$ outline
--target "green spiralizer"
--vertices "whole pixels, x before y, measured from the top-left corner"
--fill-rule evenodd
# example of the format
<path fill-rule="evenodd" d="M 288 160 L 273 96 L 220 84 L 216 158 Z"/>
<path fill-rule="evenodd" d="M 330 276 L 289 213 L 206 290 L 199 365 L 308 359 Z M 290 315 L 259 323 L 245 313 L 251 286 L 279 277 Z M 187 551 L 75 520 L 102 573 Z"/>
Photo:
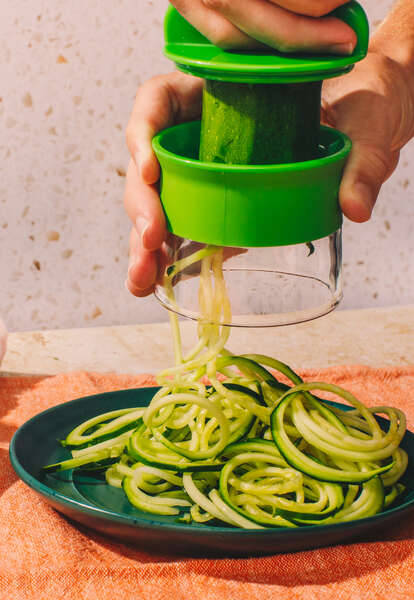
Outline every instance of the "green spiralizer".
<path fill-rule="evenodd" d="M 320 125 L 322 80 L 347 74 L 367 53 L 369 33 L 365 12 L 357 2 L 350 2 L 331 13 L 353 28 L 357 35 L 356 48 L 351 56 L 283 54 L 271 49 L 256 51 L 224 51 L 214 46 L 185 20 L 174 8 L 170 7 L 165 17 L 165 53 L 181 71 L 205 79 L 201 120 L 177 125 L 161 132 L 153 139 L 153 146 L 161 166 L 160 194 L 171 237 L 171 260 L 178 260 L 201 245 L 225 246 L 224 276 L 233 311 L 232 321 L 223 325 L 244 326 L 275 326 L 305 321 L 326 314 L 338 304 L 341 298 L 341 237 L 342 215 L 338 201 L 338 192 L 344 165 L 351 148 L 351 142 L 346 135 L 334 129 Z M 173 305 L 161 282 L 156 289 L 156 296 L 166 307 L 190 318 L 198 319 L 197 272 L 193 265 L 190 270 L 181 272 L 174 285 L 175 301 Z"/>

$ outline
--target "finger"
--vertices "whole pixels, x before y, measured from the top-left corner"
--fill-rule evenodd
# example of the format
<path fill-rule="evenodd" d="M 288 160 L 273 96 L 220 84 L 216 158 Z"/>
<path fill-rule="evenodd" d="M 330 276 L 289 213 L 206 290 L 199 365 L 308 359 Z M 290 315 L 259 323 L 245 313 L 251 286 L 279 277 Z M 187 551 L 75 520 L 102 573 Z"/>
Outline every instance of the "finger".
<path fill-rule="evenodd" d="M 142 283 L 142 279 L 136 280 L 134 271 L 131 271 L 131 279 L 129 275 L 125 283 L 127 289 L 134 295 L 138 297 L 144 297 L 154 292 L 157 283 L 161 283 L 166 269 L 171 263 L 171 256 L 167 245 L 165 242 L 160 249 L 153 253 L 157 266 L 157 270 L 156 279 L 146 288 L 139 287 Z"/>
<path fill-rule="evenodd" d="M 153 293 L 154 291 L 154 287 L 153 285 L 147 289 L 143 290 L 137 287 L 129 280 L 128 279 L 125 283 L 126 288 L 127 288 L 130 293 L 137 297 L 145 297 Z"/>
<path fill-rule="evenodd" d="M 347 3 L 350 0 L 312 0 L 310 3 L 309 0 L 269 0 L 269 1 L 295 13 L 312 17 L 320 17 L 326 15 L 342 5 Z"/>
<path fill-rule="evenodd" d="M 134 162 L 131 160 L 128 167 L 124 195 L 124 203 L 127 214 L 133 223 L 140 238 L 140 242 L 143 248 L 149 251 L 153 251 L 159 248 L 162 244 L 166 237 L 166 222 L 164 212 L 159 197 L 157 186 L 144 184 L 138 176 L 137 169 Z"/>
<path fill-rule="evenodd" d="M 130 236 L 130 244 L 129 265 L 126 285 L 129 290 L 135 295 L 143 296 L 151 293 L 157 277 L 158 270 L 156 253 L 149 251 L 142 247 L 139 237 L 135 228 L 132 228 Z"/>
<path fill-rule="evenodd" d="M 236 3 L 231 0 L 204 0 L 204 3 L 225 17 L 250 37 L 255 39 L 282 52 L 307 51 L 325 52 L 347 55 L 351 54 L 357 40 L 355 32 L 341 20 L 331 17 L 317 19 L 296 14 L 266 0 L 240 0 Z"/>
<path fill-rule="evenodd" d="M 256 46 L 257 42 L 244 33 L 237 27 L 217 12 L 214 6 L 210 7 L 208 3 L 201 0 L 173 0 L 171 2 L 184 18 L 189 22 L 215 45 L 224 49 L 232 49 Z"/>
<path fill-rule="evenodd" d="M 381 187 L 397 166 L 399 156 L 398 152 L 389 153 L 388 149 L 381 146 L 377 143 L 354 139 L 351 153 L 345 168 L 340 188 L 339 199 L 343 213 L 351 220 L 355 222 L 364 222 L 370 218 Z"/>
<path fill-rule="evenodd" d="M 126 134 L 127 144 L 132 157 L 136 164 L 140 178 L 146 183 L 152 184 L 158 181 L 160 172 L 158 162 L 152 148 L 152 138 L 161 130 L 176 123 L 197 118 L 201 111 L 202 80 L 197 78 L 180 73 L 171 73 L 171 74 L 159 76 L 149 80 L 138 90 Z"/>

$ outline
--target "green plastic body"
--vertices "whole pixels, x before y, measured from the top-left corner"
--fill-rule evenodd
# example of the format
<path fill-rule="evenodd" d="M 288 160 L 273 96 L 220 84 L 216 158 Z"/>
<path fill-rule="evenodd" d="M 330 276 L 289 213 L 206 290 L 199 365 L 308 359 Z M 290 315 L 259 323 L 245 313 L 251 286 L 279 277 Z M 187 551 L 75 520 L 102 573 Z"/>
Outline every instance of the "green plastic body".
<path fill-rule="evenodd" d="M 253 83 L 280 83 L 316 81 L 338 76 L 346 73 L 352 69 L 353 64 L 363 59 L 368 50 L 369 28 L 365 12 L 357 2 L 352 1 L 336 9 L 332 14 L 350 25 L 358 35 L 358 42 L 351 56 L 342 56 L 298 54 L 284 54 L 271 50 L 252 53 L 221 50 L 212 44 L 183 18 L 173 7 L 169 8 L 166 15 L 164 28 L 165 42 L 164 54 L 174 62 L 179 70 L 204 78 L 225 81 Z"/>
<path fill-rule="evenodd" d="M 163 131 L 154 138 L 153 147 L 161 166 L 162 174 L 160 192 L 169 230 L 179 236 L 204 243 L 226 246 L 251 247 L 288 245 L 319 239 L 341 228 L 342 216 L 337 200 L 342 171 L 351 146 L 349 138 L 336 130 L 321 126 L 319 157 L 309 161 L 275 165 L 232 165 L 198 161 L 200 122 L 192 122 L 179 125 Z"/>

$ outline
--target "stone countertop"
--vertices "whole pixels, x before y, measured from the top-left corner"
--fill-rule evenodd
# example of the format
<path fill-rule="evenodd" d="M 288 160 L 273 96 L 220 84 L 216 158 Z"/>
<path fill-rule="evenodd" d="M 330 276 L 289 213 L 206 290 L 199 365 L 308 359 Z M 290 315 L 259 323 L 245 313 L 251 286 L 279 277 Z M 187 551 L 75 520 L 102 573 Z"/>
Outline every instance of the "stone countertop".
<path fill-rule="evenodd" d="M 227 347 L 235 353 L 257 352 L 271 355 L 287 363 L 295 369 L 321 367 L 343 364 L 363 364 L 377 367 L 414 364 L 414 305 L 373 309 L 336 311 L 318 320 L 282 328 L 256 329 L 233 328 Z M 156 324 L 10 333 L 8 343 L 8 349 L 0 370 L 0 374 L 9 376 L 26 375 L 52 375 L 64 372 L 81 370 L 135 374 L 142 373 L 154 373 L 174 364 L 169 322 Z M 196 339 L 195 323 L 186 320 L 182 325 L 183 346 L 189 349 Z"/>

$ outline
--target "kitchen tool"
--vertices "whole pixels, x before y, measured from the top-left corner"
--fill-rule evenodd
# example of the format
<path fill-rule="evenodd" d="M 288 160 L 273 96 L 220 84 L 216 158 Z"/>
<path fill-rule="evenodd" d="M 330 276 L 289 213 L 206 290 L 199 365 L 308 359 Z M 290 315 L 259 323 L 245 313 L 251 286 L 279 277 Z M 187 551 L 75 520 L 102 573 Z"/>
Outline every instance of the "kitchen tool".
<path fill-rule="evenodd" d="M 233 310 L 231 322 L 221 324 L 251 326 L 276 326 L 308 320 L 331 311 L 341 300 L 341 235 L 342 215 L 338 202 L 338 192 L 343 168 L 352 145 L 348 137 L 339 131 L 319 125 L 321 80 L 345 74 L 366 55 L 368 44 L 368 26 L 365 13 L 357 2 L 350 2 L 331 13 L 353 27 L 359 40 L 351 56 L 284 54 L 271 50 L 248 52 L 224 51 L 214 46 L 170 6 L 165 19 L 165 53 L 181 71 L 206 79 L 202 122 L 184 123 L 161 132 L 154 138 L 153 146 L 162 170 L 160 192 L 169 230 L 175 237 L 170 245 L 170 263 L 187 255 L 194 244 L 210 244 L 227 247 L 223 271 Z M 191 318 L 199 319 L 197 268 L 193 265 L 174 278 L 174 301 L 160 280 L 155 295 L 169 309 Z M 238 157 L 248 164 L 239 164 Z"/>

